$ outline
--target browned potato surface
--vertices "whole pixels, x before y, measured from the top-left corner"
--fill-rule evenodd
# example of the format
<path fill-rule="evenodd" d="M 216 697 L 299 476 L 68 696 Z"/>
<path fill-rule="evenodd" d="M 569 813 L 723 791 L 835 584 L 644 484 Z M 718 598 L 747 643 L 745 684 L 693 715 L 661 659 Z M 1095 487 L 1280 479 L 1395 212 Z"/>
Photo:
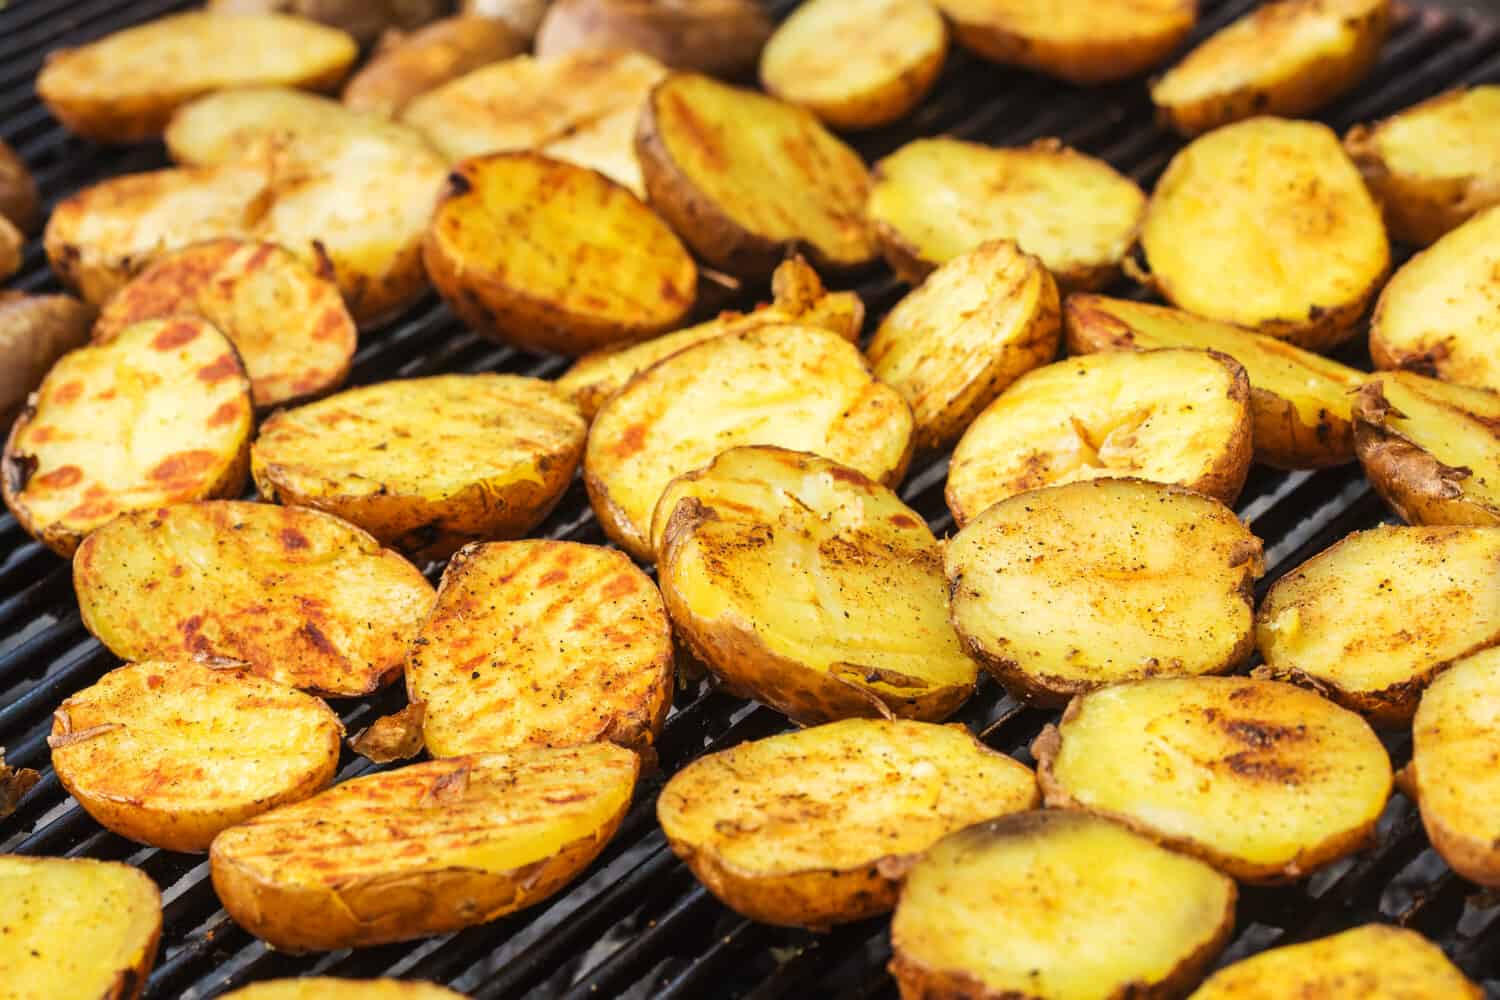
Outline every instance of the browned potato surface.
<path fill-rule="evenodd" d="M 25 239 L 24 234 L 8 219 L 0 214 L 0 282 L 20 271 Z"/>
<path fill-rule="evenodd" d="M 432 983 L 389 979 L 363 980 L 306 976 L 294 979 L 271 980 L 253 984 L 222 995 L 223 1000 L 463 1000 L 463 995 Z"/>
<path fill-rule="evenodd" d="M 520 54 L 525 48 L 525 41 L 499 19 L 462 16 L 441 19 L 409 35 L 388 36 L 374 56 L 348 81 L 343 92 L 343 103 L 352 110 L 396 118 L 413 99 L 485 65 Z"/>
<path fill-rule="evenodd" d="M 544 58 L 580 49 L 628 49 L 643 52 L 670 67 L 729 78 L 741 77 L 752 70 L 773 28 L 764 6 L 756 0 L 552 0 L 536 34 L 536 53 Z"/>
<path fill-rule="evenodd" d="M 23 799 L 41 781 L 41 775 L 37 770 L 29 768 L 18 768 L 5 764 L 4 749 L 0 747 L 0 820 L 4 820 L 14 813 Z"/>
<path fill-rule="evenodd" d="M 0 427 L 9 428 L 33 389 L 37 387 L 53 364 L 65 353 L 87 342 L 96 313 L 93 308 L 67 295 L 29 295 L 19 292 L 0 291 Z"/>
<path fill-rule="evenodd" d="M 0 216 L 8 219 L 20 230 L 24 232 L 34 229 L 40 218 L 39 194 L 35 182 L 21 158 L 4 140 L 0 138 Z"/>
<path fill-rule="evenodd" d="M 414 29 L 443 15 L 451 6 L 451 0 L 208 0 L 207 9 L 214 12 L 240 14 L 284 13 L 315 21 L 349 33 L 363 44 L 373 42 L 390 29 L 405 30 Z"/>
<path fill-rule="evenodd" d="M 461 7 L 462 14 L 496 19 L 502 21 L 529 43 L 533 39 L 546 12 L 553 0 L 462 0 Z"/>

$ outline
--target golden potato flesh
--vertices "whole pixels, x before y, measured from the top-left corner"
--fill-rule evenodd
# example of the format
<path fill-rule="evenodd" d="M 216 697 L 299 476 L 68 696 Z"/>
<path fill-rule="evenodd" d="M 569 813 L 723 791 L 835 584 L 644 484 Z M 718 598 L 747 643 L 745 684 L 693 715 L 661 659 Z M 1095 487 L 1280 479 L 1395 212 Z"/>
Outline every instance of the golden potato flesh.
<path fill-rule="evenodd" d="M 976 825 L 940 841 L 910 870 L 892 924 L 892 970 L 904 998 L 945 997 L 997 1000 L 1044 998 L 1051 1000 L 1180 996 L 1214 959 L 1234 928 L 1235 883 L 1199 860 L 1171 852 L 1113 822 L 1079 813 L 1048 811 L 1016 814 Z"/>
<path fill-rule="evenodd" d="M 752 919 L 771 924 L 818 927 L 875 916 L 894 907 L 902 875 L 911 861 L 944 836 L 979 821 L 1038 806 L 1036 780 L 1028 768 L 980 743 L 963 728 L 905 720 L 851 719 L 775 736 L 702 757 L 678 772 L 663 790 L 657 804 L 658 819 L 673 849 L 723 902 Z"/>
<path fill-rule="evenodd" d="M 500 20 L 480 17 L 459 16 L 440 19 L 413 33 L 385 43 L 348 82 L 343 91 L 342 102 L 352 110 L 395 119 L 414 98 L 491 63 L 518 55 L 525 49 L 525 40 Z"/>
<path fill-rule="evenodd" d="M 250 382 L 231 343 L 204 319 L 183 316 L 132 325 L 110 343 L 77 349 L 57 361 L 11 430 L 3 458 L 4 499 L 23 528 L 58 553 L 69 557 L 87 534 L 124 511 L 237 494 L 245 484 L 252 419 Z"/>
<path fill-rule="evenodd" d="M 222 995 L 222 1000 L 463 1000 L 463 995 L 431 983 L 390 979 L 372 980 L 358 980 L 318 977 L 274 980 L 253 984 Z"/>
<path fill-rule="evenodd" d="M 443 558 L 471 540 L 521 536 L 538 525 L 551 511 L 572 479 L 583 452 L 586 426 L 576 409 L 542 380 L 499 374 L 476 374 L 397 380 L 350 390 L 297 409 L 280 411 L 265 421 L 251 451 L 252 475 L 263 497 L 279 503 L 323 509 L 364 529 L 384 543 L 421 558 Z"/>
<path fill-rule="evenodd" d="M 250 674 L 187 661 L 149 662 L 123 666 L 62 703 L 52 717 L 52 763 L 63 786 L 105 827 L 133 840 L 174 851 L 206 851 L 217 832 L 277 806 L 312 796 L 330 784 L 338 765 L 343 728 L 337 716 L 319 699 Z"/>
<path fill-rule="evenodd" d="M 1018 697 L 1044 705 L 1059 705 L 1072 695 L 1114 683 L 1154 676 L 1188 676 L 1229 672 L 1245 660 L 1252 651 L 1252 585 L 1262 571 L 1261 544 L 1227 507 L 1204 495 L 1144 480 L 1095 479 L 1018 494 L 987 509 L 950 541 L 945 554 L 952 619 L 968 652 Z"/>
<path fill-rule="evenodd" d="M 950 715 L 972 692 L 977 673 L 947 619 L 940 546 L 924 522 L 889 490 L 849 468 L 809 454 L 756 446 L 723 452 L 711 465 L 668 486 L 658 506 L 660 585 L 679 638 L 731 689 L 765 703 L 803 724 L 850 717 L 900 716 L 934 721 Z"/>
<path fill-rule="evenodd" d="M 572 748 L 475 755 L 417 764 L 345 782 L 309 800 L 268 812 L 218 835 L 210 852 L 211 875 L 221 902 L 238 924 L 279 950 L 293 952 L 370 946 L 444 933 L 487 922 L 546 899 L 588 866 L 612 837 L 630 803 L 640 763 L 634 753 L 606 742 Z"/>
<path fill-rule="evenodd" d="M 971 423 L 953 452 L 945 495 L 957 523 L 962 527 L 996 502 L 1028 490 L 1101 477 L 1132 477 L 1185 486 L 1231 504 L 1243 485 L 1252 457 L 1250 389 L 1244 370 L 1228 356 L 1198 350 L 1164 349 L 1140 352 L 1108 352 L 1072 358 L 1027 373 L 1013 383 Z"/>
<path fill-rule="evenodd" d="M 560 137 L 538 147 L 538 151 L 551 158 L 564 161 L 595 170 L 628 189 L 639 198 L 646 198 L 644 179 L 634 149 L 635 134 L 640 108 L 631 104 L 577 127 Z"/>
<path fill-rule="evenodd" d="M 85 626 L 123 660 L 197 659 L 243 667 L 278 683 L 336 696 L 368 694 L 400 674 L 410 639 L 434 600 L 434 591 L 417 569 L 360 530 L 331 515 L 307 509 L 231 501 L 179 505 L 122 515 L 85 541 L 73 562 L 74 585 Z"/>
<path fill-rule="evenodd" d="M 1195 140 L 1174 157 L 1154 190 L 1141 231 L 1141 242 L 1160 292 L 1173 304 L 1189 312 L 1275 336 L 1311 350 L 1327 350 L 1347 339 L 1387 271 L 1391 256 L 1380 214 L 1361 178 L 1330 129 L 1318 123 L 1254 117 Z"/>
<path fill-rule="evenodd" d="M 1500 529 L 1449 527 L 1380 527 L 1348 536 L 1277 581 L 1265 597 L 1257 617 L 1257 642 L 1269 676 L 1303 683 L 1383 724 L 1398 725 L 1410 721 L 1423 688 L 1450 663 L 1500 642 Z"/>

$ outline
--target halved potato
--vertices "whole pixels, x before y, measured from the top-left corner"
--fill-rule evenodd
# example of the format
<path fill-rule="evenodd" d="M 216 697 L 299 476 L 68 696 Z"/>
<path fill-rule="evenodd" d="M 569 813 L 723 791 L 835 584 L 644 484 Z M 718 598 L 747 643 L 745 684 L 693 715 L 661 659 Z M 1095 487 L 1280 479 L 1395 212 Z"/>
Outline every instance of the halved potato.
<path fill-rule="evenodd" d="M 757 0 L 668 0 L 542 0 L 548 9 L 536 34 L 535 50 L 539 56 L 549 57 L 579 49 L 628 49 L 643 52 L 674 68 L 691 70 L 733 79 L 751 72 L 773 26 L 765 6 Z"/>
<path fill-rule="evenodd" d="M 370 60 L 347 82 L 342 95 L 343 104 L 352 110 L 395 119 L 414 98 L 493 62 L 518 55 L 525 50 L 526 41 L 501 20 L 473 16 L 459 16 L 440 19 L 408 35 L 388 34 Z"/>
<path fill-rule="evenodd" d="M 1392 6 L 1389 0 L 1283 0 L 1262 6 L 1212 35 L 1151 86 L 1151 97 L 1163 118 L 1181 133 L 1192 135 L 1260 113 L 1296 117 L 1312 113 L 1359 83 L 1374 66 L 1388 30 Z"/>
<path fill-rule="evenodd" d="M 0 427 L 8 428 L 52 365 L 68 351 L 86 344 L 97 313 L 92 307 L 68 295 L 36 295 L 0 290 Z"/>
<path fill-rule="evenodd" d="M 1064 290 L 1092 289 L 1108 283 L 1119 274 L 1121 263 L 1134 241 L 1147 200 L 1140 187 L 1105 163 L 1046 138 L 1023 148 L 994 148 L 949 138 L 916 139 L 878 162 L 867 211 L 887 261 L 902 279 L 917 285 L 936 267 L 991 239 L 1011 239 L 1024 251 L 1040 258 Z"/>
<path fill-rule="evenodd" d="M 34 229 L 40 217 L 41 209 L 39 194 L 36 184 L 25 163 L 10 145 L 0 138 L 0 216 L 9 220 L 18 230 L 25 232 Z"/>
<path fill-rule="evenodd" d="M 1306 685 L 1384 725 L 1399 725 L 1411 720 L 1424 686 L 1454 661 L 1500 644 L 1500 528 L 1381 527 L 1349 535 L 1277 581 L 1264 598 L 1257 617 L 1257 643 L 1265 661 L 1263 674 Z"/>
<path fill-rule="evenodd" d="M 252 420 L 250 382 L 232 344 L 205 319 L 184 316 L 136 323 L 107 344 L 89 346 L 67 353 L 54 365 L 13 426 L 3 453 L 3 498 L 23 528 L 62 556 L 71 556 L 86 535 L 124 511 L 152 508 L 162 504 L 238 495 L 246 480 Z"/>
<path fill-rule="evenodd" d="M 577 747 L 467 756 L 417 764 L 348 781 L 304 802 L 279 808 L 219 834 L 210 853 L 212 881 L 224 907 L 241 926 L 281 951 L 298 952 L 368 946 L 440 934 L 490 921 L 546 899 L 587 867 L 610 840 L 629 806 L 639 768 L 637 754 L 606 742 Z"/>
<path fill-rule="evenodd" d="M 1153 193 L 1141 230 L 1141 244 L 1153 273 L 1152 282 L 1171 303 L 1190 312 L 1275 336 L 1311 350 L 1327 350 L 1348 339 L 1389 268 L 1390 251 L 1380 214 L 1360 176 L 1330 129 L 1319 123 L 1260 117 L 1228 126 L 1195 140 L 1174 156 Z"/>
<path fill-rule="evenodd" d="M 564 161 L 595 170 L 625 187 L 639 198 L 646 199 L 645 183 L 634 146 L 636 129 L 640 111 L 639 107 L 630 105 L 576 127 L 565 134 L 538 147 L 537 151 L 553 159 Z"/>
<path fill-rule="evenodd" d="M 432 983 L 389 979 L 361 980 L 318 977 L 274 980 L 253 984 L 222 995 L 222 1000 L 463 1000 L 463 995 Z"/>
<path fill-rule="evenodd" d="M 777 325 L 712 339 L 678 352 L 638 375 L 600 409 L 592 425 L 585 450 L 584 477 L 593 507 L 606 534 L 638 559 L 655 558 L 648 535 L 658 499 L 673 478 L 701 467 L 727 449 L 743 444 L 768 444 L 812 452 L 847 465 L 877 481 L 894 484 L 901 480 L 912 452 L 912 412 L 899 394 L 873 377 L 857 348 L 832 333 L 813 327 Z"/>
<path fill-rule="evenodd" d="M 1260 543 L 1227 507 L 1208 497 L 1179 487 L 1131 479 L 1095 479 L 1018 494 L 987 509 L 950 540 L 945 555 L 952 618 L 967 651 L 1019 698 L 1041 705 L 1062 705 L 1070 696 L 1110 684 L 1156 676 L 1189 676 L 1230 672 L 1253 651 L 1253 584 L 1263 571 Z"/>
<path fill-rule="evenodd" d="M 382 542 L 422 559 L 442 559 L 472 540 L 523 536 L 547 517 L 572 479 L 582 454 L 587 426 L 574 407 L 542 380 L 499 374 L 476 374 L 397 380 L 354 389 L 297 409 L 278 412 L 265 421 L 251 451 L 251 472 L 263 497 L 276 502 L 328 511 L 362 528 Z"/>
<path fill-rule="evenodd" d="M 1167 307 L 1095 295 L 1077 294 L 1067 298 L 1062 313 L 1069 353 L 1076 354 L 1125 349 L 1191 348 L 1225 353 L 1243 366 L 1250 381 L 1250 403 L 1255 460 L 1280 468 L 1318 468 L 1354 461 L 1352 392 L 1364 382 L 1364 373 L 1274 338 Z"/>
<path fill-rule="evenodd" d="M 1096 1000 L 1115 997 L 1164 998 L 1180 996 L 1208 967 L 1233 932 L 1236 889 L 1233 881 L 1198 860 L 1171 852 L 1113 822 L 1079 813 L 1048 811 L 1016 814 L 976 825 L 943 839 L 911 868 L 893 918 L 891 970 L 905 998 Z"/>
<path fill-rule="evenodd" d="M 240 666 L 278 683 L 339 697 L 366 694 L 391 681 L 402 669 L 409 642 L 434 599 L 434 591 L 417 569 L 352 525 L 315 510 L 234 501 L 176 505 L 121 515 L 85 541 L 73 563 L 74 584 L 84 625 L 123 660 L 200 659 L 214 665 Z"/>
<path fill-rule="evenodd" d="M 124 837 L 167 850 L 205 852 L 219 831 L 279 805 L 310 797 L 331 783 L 338 765 L 344 726 L 320 699 L 247 673 L 186 660 L 134 663 L 108 673 L 94 685 L 66 699 L 54 714 L 50 740 L 53 766 L 61 783 L 100 824 Z"/>
<path fill-rule="evenodd" d="M 660 526 L 659 579 L 666 605 L 681 640 L 734 692 L 757 699 L 803 724 L 853 717 L 899 716 L 933 721 L 947 717 L 971 695 L 978 671 L 962 650 L 947 614 L 939 543 L 922 519 L 889 490 L 850 468 L 812 455 L 777 448 L 755 447 L 728 450 L 703 469 L 677 479 L 663 493 L 655 521 Z"/>
<path fill-rule="evenodd" d="M 671 778 L 657 802 L 657 816 L 672 848 L 717 897 L 744 916 L 768 924 L 817 927 L 868 918 L 893 908 L 906 867 L 942 837 L 979 821 L 1039 806 L 1035 777 L 1027 767 L 977 741 L 962 725 L 942 726 L 907 720 L 851 719 L 766 738 L 697 759 Z"/>
<path fill-rule="evenodd" d="M 945 497 L 960 528 L 999 500 L 1030 490 L 1100 477 L 1130 477 L 1182 485 L 1232 505 L 1245 481 L 1253 454 L 1249 383 L 1244 369 L 1228 356 L 1207 351 L 1168 348 L 1139 352 L 1108 352 L 1072 358 L 1023 374 L 970 424 L 951 456 Z"/>

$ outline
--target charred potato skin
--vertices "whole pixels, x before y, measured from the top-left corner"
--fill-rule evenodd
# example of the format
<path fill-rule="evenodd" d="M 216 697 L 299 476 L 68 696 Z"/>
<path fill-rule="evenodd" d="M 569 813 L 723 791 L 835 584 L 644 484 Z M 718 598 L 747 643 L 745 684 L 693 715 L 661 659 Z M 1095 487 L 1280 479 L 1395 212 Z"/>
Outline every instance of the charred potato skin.
<path fill-rule="evenodd" d="M 39 193 L 35 182 L 21 158 L 7 143 L 0 139 L 0 217 L 8 218 L 20 232 L 32 232 L 40 221 L 40 206 Z"/>

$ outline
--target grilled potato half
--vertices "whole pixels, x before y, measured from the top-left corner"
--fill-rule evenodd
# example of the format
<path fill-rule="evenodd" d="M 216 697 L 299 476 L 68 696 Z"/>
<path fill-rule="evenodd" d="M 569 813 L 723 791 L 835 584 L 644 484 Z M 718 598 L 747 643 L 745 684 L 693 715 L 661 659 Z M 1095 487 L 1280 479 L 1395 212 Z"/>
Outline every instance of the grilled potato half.
<path fill-rule="evenodd" d="M 887 262 L 902 279 L 917 285 L 936 267 L 991 239 L 1011 239 L 1024 251 L 1039 257 L 1065 291 L 1098 288 L 1119 275 L 1121 263 L 1134 241 L 1147 200 L 1139 187 L 1107 164 L 1046 138 L 1023 148 L 999 149 L 948 138 L 923 138 L 909 143 L 878 162 L 867 210 Z"/>
<path fill-rule="evenodd" d="M 1090 1000 L 1103 997 L 1167 998 L 1181 996 L 1214 959 L 1233 931 L 1236 890 L 1234 882 L 1197 859 L 1173 853 L 1113 822 L 1079 813 L 1049 811 L 1012 814 L 950 835 L 928 851 L 911 869 L 892 920 L 892 970 L 904 999 L 931 998 Z M 1085 941 L 1108 943 L 1098 947 L 1079 947 Z"/>
<path fill-rule="evenodd" d="M 921 853 L 944 836 L 981 820 L 1038 807 L 1036 777 L 1023 765 L 983 745 L 960 725 L 942 726 L 906 720 L 850 719 L 759 740 L 700 758 L 677 773 L 661 792 L 656 812 L 672 848 L 723 903 L 755 921 L 780 925 L 821 927 L 875 916 L 893 908 L 904 871 Z"/>
<path fill-rule="evenodd" d="M 1308 686 L 1384 725 L 1401 725 L 1411 720 L 1423 688 L 1449 664 L 1500 643 L 1500 528 L 1386 527 L 1353 533 L 1276 582 L 1265 597 L 1257 617 L 1257 643 L 1265 661 L 1262 673 Z"/>
<path fill-rule="evenodd" d="M 172 851 L 206 851 L 219 831 L 279 805 L 310 797 L 332 782 L 339 760 L 343 728 L 337 716 L 320 699 L 250 674 L 194 661 L 156 662 L 125 665 L 63 702 L 54 714 L 51 734 L 52 762 L 61 783 L 99 823 L 124 837 Z"/>
<path fill-rule="evenodd" d="M 278 683 L 335 696 L 367 695 L 400 674 L 410 639 L 434 600 L 434 591 L 416 568 L 362 531 L 333 516 L 314 510 L 232 501 L 177 505 L 122 515 L 85 541 L 73 563 L 74 584 L 84 625 L 123 660 L 200 659 L 212 665 L 243 667 Z"/>
<path fill-rule="evenodd" d="M 0 427 L 9 428 L 26 403 L 29 396 L 57 360 L 69 351 L 86 344 L 97 313 L 93 308 L 68 295 L 36 295 L 0 290 Z"/>
<path fill-rule="evenodd" d="M 397 380 L 354 389 L 297 409 L 280 411 L 265 421 L 251 451 L 252 475 L 263 497 L 276 502 L 328 511 L 364 529 L 381 541 L 420 559 L 442 559 L 472 540 L 521 536 L 546 519 L 571 480 L 582 456 L 587 426 L 576 409 L 543 380 L 500 374 L 476 374 Z"/>
<path fill-rule="evenodd" d="M 357 980 L 326 977 L 305 977 L 293 979 L 281 979 L 256 983 L 222 995 L 223 1000 L 464 1000 L 463 995 L 432 983 L 389 979 L 371 980 Z"/>
<path fill-rule="evenodd" d="M 135 324 L 110 343 L 73 350 L 54 365 L 12 428 L 3 455 L 3 498 L 24 529 L 62 556 L 71 556 L 85 536 L 123 511 L 237 494 L 245 484 L 252 419 L 250 382 L 232 344 L 207 321 L 196 317 L 175 317 Z"/>
<path fill-rule="evenodd" d="M 350 109 L 396 119 L 413 99 L 484 66 L 523 53 L 526 41 L 501 20 L 472 16 L 459 16 L 440 19 L 409 35 L 388 36 L 368 62 L 347 82 L 342 95 L 343 104 Z"/>
<path fill-rule="evenodd" d="M 266 813 L 218 835 L 210 853 L 212 880 L 221 902 L 238 924 L 281 951 L 298 952 L 368 946 L 445 933 L 493 920 L 546 899 L 587 867 L 611 839 L 630 803 L 640 764 L 635 753 L 605 742 L 578 747 L 459 757 L 411 765 L 345 782 L 311 799 Z"/>

